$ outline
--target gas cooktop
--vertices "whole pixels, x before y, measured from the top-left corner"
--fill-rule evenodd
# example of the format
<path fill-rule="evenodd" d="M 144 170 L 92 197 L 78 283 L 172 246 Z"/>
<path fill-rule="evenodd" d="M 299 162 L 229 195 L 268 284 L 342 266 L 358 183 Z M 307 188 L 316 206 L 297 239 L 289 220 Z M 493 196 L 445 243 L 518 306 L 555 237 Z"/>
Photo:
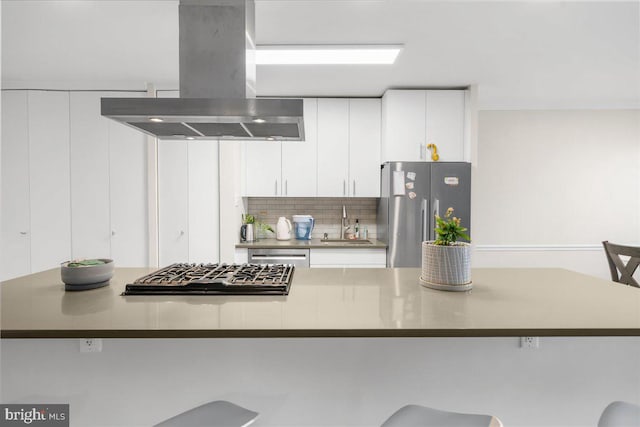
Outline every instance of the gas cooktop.
<path fill-rule="evenodd" d="M 267 295 L 288 295 L 295 266 L 280 264 L 198 264 L 176 263 L 137 279 L 132 284 L 127 284 L 123 295 Z"/>

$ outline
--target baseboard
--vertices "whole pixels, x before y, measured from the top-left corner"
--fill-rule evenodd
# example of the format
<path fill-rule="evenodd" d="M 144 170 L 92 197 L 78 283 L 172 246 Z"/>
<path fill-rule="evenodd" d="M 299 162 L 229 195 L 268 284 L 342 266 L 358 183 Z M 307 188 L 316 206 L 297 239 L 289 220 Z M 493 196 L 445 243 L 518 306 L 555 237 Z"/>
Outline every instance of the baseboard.
<path fill-rule="evenodd" d="M 550 251 L 602 251 L 603 247 L 602 244 L 569 244 L 565 245 L 478 245 L 474 246 L 476 251 L 483 252 L 536 252 L 541 251 L 545 252 Z"/>

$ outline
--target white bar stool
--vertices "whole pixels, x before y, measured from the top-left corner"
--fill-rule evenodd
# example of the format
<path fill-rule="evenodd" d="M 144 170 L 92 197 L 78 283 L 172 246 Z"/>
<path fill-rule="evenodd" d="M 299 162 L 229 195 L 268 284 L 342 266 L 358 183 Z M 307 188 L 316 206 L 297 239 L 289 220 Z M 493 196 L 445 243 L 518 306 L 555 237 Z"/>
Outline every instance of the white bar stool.
<path fill-rule="evenodd" d="M 447 411 L 438 410 L 418 405 L 408 405 L 401 408 L 392 415 L 383 423 L 381 427 L 482 427 L 502 427 L 503 425 L 498 418 L 488 415 L 456 413 Z"/>
<path fill-rule="evenodd" d="M 608 405 L 603 412 L 598 423 L 598 427 L 636 427 L 640 426 L 640 406 L 625 402 L 615 401 Z"/>
<path fill-rule="evenodd" d="M 248 426 L 255 421 L 259 414 L 258 413 L 239 406 L 227 401 L 213 401 L 184 412 L 155 425 L 154 427 L 243 427 Z"/>

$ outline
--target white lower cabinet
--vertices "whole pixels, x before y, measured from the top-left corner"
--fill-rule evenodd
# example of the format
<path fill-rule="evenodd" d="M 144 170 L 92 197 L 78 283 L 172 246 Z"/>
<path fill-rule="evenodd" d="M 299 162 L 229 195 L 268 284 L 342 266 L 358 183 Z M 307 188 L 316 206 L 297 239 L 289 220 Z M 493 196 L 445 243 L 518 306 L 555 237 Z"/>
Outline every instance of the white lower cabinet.
<path fill-rule="evenodd" d="M 214 141 L 167 141 L 159 140 L 158 147 L 159 262 L 161 267 L 178 262 L 199 262 L 214 263 L 219 261 L 219 203 L 218 168 L 218 143 Z"/>
<path fill-rule="evenodd" d="M 239 264 L 243 264 L 248 263 L 248 249 L 244 248 L 236 248 L 234 254 L 234 263 Z"/>
<path fill-rule="evenodd" d="M 310 264 L 311 268 L 386 268 L 386 248 L 369 248 L 347 249 L 336 248 L 316 249 L 312 248 L 310 254 Z"/>
<path fill-rule="evenodd" d="M 361 248 L 353 249 L 349 248 L 345 249 L 337 248 L 310 248 L 310 268 L 386 268 L 386 248 Z M 234 263 L 244 263 L 248 262 L 248 249 L 244 248 L 236 248 Z"/>

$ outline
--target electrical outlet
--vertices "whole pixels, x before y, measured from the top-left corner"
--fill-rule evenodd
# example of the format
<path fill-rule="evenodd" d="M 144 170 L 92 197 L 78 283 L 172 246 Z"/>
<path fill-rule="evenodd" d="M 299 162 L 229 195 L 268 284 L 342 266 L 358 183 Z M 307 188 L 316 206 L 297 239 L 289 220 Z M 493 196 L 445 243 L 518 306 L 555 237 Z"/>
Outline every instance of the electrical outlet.
<path fill-rule="evenodd" d="M 520 340 L 520 347 L 523 348 L 539 348 L 539 337 L 521 337 Z"/>
<path fill-rule="evenodd" d="M 102 352 L 102 339 L 97 339 L 80 339 L 80 353 Z"/>

